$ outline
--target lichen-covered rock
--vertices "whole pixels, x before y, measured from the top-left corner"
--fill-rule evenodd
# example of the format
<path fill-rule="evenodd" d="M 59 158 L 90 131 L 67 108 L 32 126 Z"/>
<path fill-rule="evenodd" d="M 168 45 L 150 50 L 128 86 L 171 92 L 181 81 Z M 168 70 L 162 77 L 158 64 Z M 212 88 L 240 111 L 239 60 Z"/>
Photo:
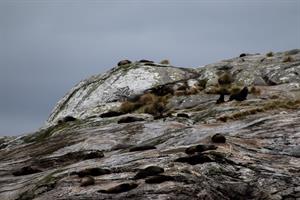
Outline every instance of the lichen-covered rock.
<path fill-rule="evenodd" d="M 248 53 L 241 57 L 226 60 L 197 69 L 198 72 L 152 63 L 133 63 L 115 68 L 103 75 L 97 76 L 82 82 L 59 102 L 48 121 L 48 125 L 34 133 L 22 136 L 0 138 L 0 198 L 5 200 L 26 199 L 46 200 L 115 199 L 123 200 L 130 199 L 222 199 L 300 199 L 300 147 L 300 95 L 299 64 L 300 50 L 292 50 L 287 52 L 274 53 L 270 56 Z M 116 95 L 111 85 L 115 88 L 130 87 L 130 94 L 138 95 L 146 91 L 153 90 L 153 86 L 162 84 L 175 89 L 174 85 L 185 85 L 185 87 L 194 87 L 198 80 L 207 80 L 207 88 L 218 83 L 218 76 L 226 71 L 232 75 L 235 85 L 248 86 L 254 84 L 259 93 L 250 93 L 244 101 L 229 101 L 229 95 L 225 95 L 223 104 L 216 104 L 219 94 L 207 94 L 204 89 L 194 94 L 185 93 L 180 96 L 168 94 L 164 114 L 158 118 L 138 110 L 126 115 L 111 107 L 120 105 L 124 96 Z M 119 120 L 128 116 L 144 119 L 141 121 L 133 121 L 129 123 L 118 123 Z M 60 123 L 55 122 L 69 115 L 77 120 Z M 225 136 L 221 142 L 213 143 L 212 138 L 215 134 Z M 152 170 L 148 171 L 138 178 L 135 176 L 152 165 Z M 288 62 L 282 62 L 285 55 L 294 57 Z M 83 178 L 88 176 L 94 181 L 85 183 Z"/>
<path fill-rule="evenodd" d="M 300 76 L 300 53 L 298 48 L 294 50 L 285 52 L 280 52 L 271 57 L 267 57 L 267 56 L 263 54 L 259 54 L 249 55 L 242 58 L 238 57 L 232 59 L 224 60 L 220 62 L 214 64 L 210 64 L 197 69 L 201 73 L 200 79 L 208 79 L 207 85 L 217 85 L 218 75 L 224 71 L 232 73 L 235 79 L 235 84 L 247 85 L 245 86 L 255 83 L 263 84 L 263 80 L 277 85 L 285 83 L 297 83 L 299 88 Z M 283 57 L 292 54 L 292 58 L 291 62 L 283 62 Z"/>
<path fill-rule="evenodd" d="M 51 114 L 48 120 L 48 124 L 52 124 L 60 118 L 70 115 L 74 117 L 84 118 L 107 111 L 120 105 L 117 101 L 121 101 L 129 97 L 137 94 L 141 94 L 146 90 L 158 85 L 163 85 L 167 83 L 190 78 L 197 76 L 196 71 L 191 69 L 179 68 L 169 66 L 167 67 L 163 67 L 159 64 L 148 65 L 148 63 L 135 62 L 124 66 L 119 66 L 112 69 L 106 73 L 92 77 L 86 80 L 82 81 L 69 92 L 57 105 Z"/>

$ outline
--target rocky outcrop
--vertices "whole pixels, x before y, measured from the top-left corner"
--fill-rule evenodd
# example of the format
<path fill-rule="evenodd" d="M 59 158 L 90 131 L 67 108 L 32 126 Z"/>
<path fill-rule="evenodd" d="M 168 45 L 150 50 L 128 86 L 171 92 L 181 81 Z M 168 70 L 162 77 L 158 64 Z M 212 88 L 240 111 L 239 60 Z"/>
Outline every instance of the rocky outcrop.
<path fill-rule="evenodd" d="M 44 199 L 78 199 L 215 199 L 300 199 L 300 193 L 300 79 L 297 75 L 300 71 L 300 49 L 265 55 L 255 54 L 246 54 L 240 57 L 222 61 L 196 69 L 186 69 L 153 63 L 137 62 L 118 66 L 105 74 L 93 77 L 80 83 L 58 103 L 50 117 L 46 126 L 34 133 L 14 138 L 5 137 L 0 139 L 0 199 Z M 232 74 L 234 86 L 249 87 L 249 94 L 244 101 L 228 101 L 229 96 L 225 94 L 225 101 L 219 104 L 215 104 L 220 94 L 211 92 L 214 87 L 218 87 L 218 77 L 224 72 Z M 165 103 L 160 116 L 145 113 L 151 95 L 138 99 L 146 92 L 162 94 L 161 90 L 168 91 L 156 99 L 164 99 Z M 146 104 L 128 113 L 120 112 L 120 106 L 124 100 Z M 129 86 L 127 92 L 121 93 L 115 92 Z M 68 116 L 73 116 L 75 120 L 63 120 Z"/>
<path fill-rule="evenodd" d="M 121 101 L 129 97 L 141 94 L 147 89 L 151 88 L 158 85 L 163 85 L 167 83 L 197 77 L 197 73 L 196 70 L 183 68 L 179 68 L 145 62 L 137 62 L 119 66 L 112 69 L 106 73 L 95 76 L 81 82 L 70 91 L 56 106 L 48 119 L 48 123 L 52 124 L 64 116 L 71 115 L 75 117 L 86 118 L 109 110 L 119 106 Z"/>

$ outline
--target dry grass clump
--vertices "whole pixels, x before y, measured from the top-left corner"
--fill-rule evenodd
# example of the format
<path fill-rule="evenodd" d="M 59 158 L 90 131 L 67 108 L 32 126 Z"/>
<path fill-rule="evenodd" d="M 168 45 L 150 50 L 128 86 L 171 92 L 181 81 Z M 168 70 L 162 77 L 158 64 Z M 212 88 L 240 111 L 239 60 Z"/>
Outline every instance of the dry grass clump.
<path fill-rule="evenodd" d="M 174 90 L 174 95 L 177 96 L 194 95 L 200 92 L 203 88 L 201 87 L 197 84 L 193 85 L 194 86 L 189 86 L 185 81 L 183 84 L 179 86 L 175 89 Z"/>
<path fill-rule="evenodd" d="M 275 54 L 271 51 L 267 53 L 266 56 L 269 57 L 273 57 L 274 55 Z"/>
<path fill-rule="evenodd" d="M 192 87 L 186 90 L 186 92 L 187 95 L 193 95 L 198 93 L 201 91 L 199 89 L 195 87 Z"/>
<path fill-rule="evenodd" d="M 157 101 L 157 96 L 153 95 L 155 94 L 149 93 L 147 93 L 143 95 L 139 98 L 139 103 L 141 103 L 143 105 L 151 104 L 152 103 L 156 101 Z"/>
<path fill-rule="evenodd" d="M 168 65 L 170 64 L 170 61 L 166 59 L 165 59 L 159 62 L 161 63 L 159 64 Z"/>
<path fill-rule="evenodd" d="M 233 82 L 233 78 L 232 77 L 229 73 L 226 72 L 224 73 L 223 74 L 219 76 L 218 81 L 219 85 L 229 85 Z"/>
<path fill-rule="evenodd" d="M 287 56 L 283 58 L 282 62 L 293 62 L 294 60 L 291 56 Z"/>
<path fill-rule="evenodd" d="M 251 87 L 250 88 L 250 93 L 254 95 L 260 95 L 261 93 L 261 89 L 257 87 L 253 86 Z"/>
<path fill-rule="evenodd" d="M 158 102 L 154 102 L 151 104 L 147 105 L 144 107 L 144 111 L 142 112 L 154 115 L 161 115 L 163 112 L 165 108 L 165 104 L 162 102 L 160 102 L 156 101 Z"/>
<path fill-rule="evenodd" d="M 218 94 L 227 95 L 236 94 L 240 92 L 241 90 L 241 88 L 237 86 L 227 87 L 229 86 L 221 86 L 217 85 L 219 86 L 212 86 L 208 88 L 207 87 L 206 93 L 209 94 Z"/>
<path fill-rule="evenodd" d="M 198 80 L 198 85 L 200 89 L 201 87 L 201 91 L 202 90 L 206 88 L 207 81 L 209 80 L 205 79 L 201 79 L 203 80 Z"/>
<path fill-rule="evenodd" d="M 150 114 L 156 116 L 162 116 L 166 109 L 166 105 L 168 102 L 169 95 L 165 95 L 167 96 L 158 97 L 152 102 L 147 104 L 142 108 L 142 112 Z"/>
<path fill-rule="evenodd" d="M 134 102 L 126 101 L 122 103 L 120 109 L 120 111 L 124 113 L 128 113 L 132 112 L 137 109 L 141 106 L 138 102 Z"/>
<path fill-rule="evenodd" d="M 151 93 L 147 93 L 143 95 L 135 102 L 126 101 L 121 104 L 120 111 L 124 113 L 128 113 L 133 112 L 139 109 L 142 111 L 140 112 L 151 114 L 157 116 L 158 116 L 162 115 L 165 110 L 167 102 L 170 97 L 170 95 L 161 96 L 157 96 Z"/>
<path fill-rule="evenodd" d="M 218 118 L 219 121 L 225 122 L 229 120 L 233 120 L 240 119 L 243 117 L 250 115 L 256 114 L 262 112 L 269 111 L 267 110 L 282 109 L 296 109 L 300 108 L 300 100 L 272 100 L 259 107 L 241 111 L 236 112 L 228 115 L 224 115 Z"/>
<path fill-rule="evenodd" d="M 208 94 L 214 94 L 227 95 L 231 94 L 231 84 L 233 83 L 233 79 L 231 75 L 227 72 L 223 72 L 219 77 L 218 80 L 218 84 L 210 87 L 206 88 L 205 93 Z"/>
<path fill-rule="evenodd" d="M 205 89 L 205 93 L 208 94 L 220 94 L 221 89 L 219 85 L 215 86 L 211 86 Z"/>
<path fill-rule="evenodd" d="M 229 120 L 234 120 L 239 119 L 245 116 L 251 115 L 261 112 L 265 111 L 264 110 L 263 108 L 254 108 L 252 109 L 246 110 L 233 113 L 230 115 L 225 115 L 218 118 L 218 120 L 225 122 Z"/>
<path fill-rule="evenodd" d="M 182 96 L 186 95 L 186 91 L 184 90 L 176 90 L 174 93 L 175 96 Z"/>
<path fill-rule="evenodd" d="M 184 91 L 188 89 L 188 86 L 186 82 L 184 83 L 180 86 L 177 88 L 177 91 L 179 91 L 179 90 Z"/>
<path fill-rule="evenodd" d="M 230 88 L 230 94 L 238 94 L 242 89 L 242 88 L 238 86 L 234 86 Z"/>
<path fill-rule="evenodd" d="M 278 109 L 282 108 L 287 109 L 296 109 L 300 107 L 300 100 L 274 100 L 272 101 L 271 101 L 265 104 L 263 107 L 264 110 Z"/>

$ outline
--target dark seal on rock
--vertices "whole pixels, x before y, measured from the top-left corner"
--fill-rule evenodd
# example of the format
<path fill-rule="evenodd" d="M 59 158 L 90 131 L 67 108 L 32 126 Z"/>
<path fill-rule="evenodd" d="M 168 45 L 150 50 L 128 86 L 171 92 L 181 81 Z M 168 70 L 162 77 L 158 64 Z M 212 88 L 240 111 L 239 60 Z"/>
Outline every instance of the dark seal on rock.
<path fill-rule="evenodd" d="M 249 91 L 247 87 L 244 87 L 240 92 L 236 94 L 232 94 L 229 99 L 229 101 L 235 100 L 238 101 L 243 101 L 247 99 L 247 96 Z"/>
<path fill-rule="evenodd" d="M 118 66 L 122 66 L 125 65 L 133 63 L 129 60 L 120 60 L 122 61 L 118 62 Z"/>
<path fill-rule="evenodd" d="M 84 177 L 81 179 L 80 186 L 86 187 L 84 186 L 94 185 L 95 183 L 95 179 L 94 178 L 90 176 L 85 176 L 87 177 Z"/>
<path fill-rule="evenodd" d="M 127 149 L 133 146 L 134 145 L 128 144 L 115 144 L 117 145 L 113 146 L 111 150 L 118 150 L 123 149 Z"/>
<path fill-rule="evenodd" d="M 113 111 L 108 111 L 108 112 L 100 114 L 101 119 L 102 118 L 106 118 L 119 116 L 125 114 L 123 112 Z"/>
<path fill-rule="evenodd" d="M 118 119 L 118 124 L 123 123 L 128 123 L 140 121 L 145 121 L 143 120 L 145 119 L 136 117 L 128 116 L 126 117 L 124 117 L 119 120 Z"/>
<path fill-rule="evenodd" d="M 241 55 L 238 57 L 241 57 L 239 58 L 244 57 L 248 55 L 245 53 L 241 53 L 243 54 L 239 54 Z"/>
<path fill-rule="evenodd" d="M 74 117 L 69 115 L 62 118 L 63 119 L 58 120 L 58 124 L 69 122 L 75 121 L 78 120 Z"/>
<path fill-rule="evenodd" d="M 174 178 L 172 176 L 162 175 L 157 175 L 146 179 L 145 182 L 149 184 L 157 184 L 167 181 L 174 181 Z"/>
<path fill-rule="evenodd" d="M 148 166 L 150 167 L 146 167 L 145 169 L 138 170 L 140 171 L 134 176 L 134 179 L 140 179 L 145 178 L 149 176 L 152 176 L 157 175 L 164 172 L 164 169 L 160 167 L 156 166 Z"/>
<path fill-rule="evenodd" d="M 143 151 L 147 150 L 156 149 L 156 147 L 152 145 L 139 145 L 135 146 L 129 149 L 129 152 L 139 151 Z"/>
<path fill-rule="evenodd" d="M 226 141 L 226 140 L 225 136 L 224 136 L 220 134 L 216 134 L 212 136 L 211 141 L 214 143 L 225 143 Z"/>
<path fill-rule="evenodd" d="M 210 150 L 216 150 L 218 147 L 214 145 L 199 144 L 201 145 L 192 146 L 187 148 L 185 151 L 186 154 L 193 154 L 197 152 L 202 152 Z"/>
<path fill-rule="evenodd" d="M 178 112 L 177 117 L 190 118 L 188 114 L 184 113 L 179 113 Z"/>
<path fill-rule="evenodd" d="M 100 158 L 104 157 L 104 155 L 102 151 L 98 150 L 83 150 L 81 151 L 75 152 L 71 152 L 64 155 L 63 158 L 67 160 L 84 160 L 91 159 Z"/>
<path fill-rule="evenodd" d="M 19 176 L 32 174 L 41 172 L 43 172 L 35 167 L 30 166 L 26 166 L 24 167 L 23 167 L 20 169 L 12 173 L 14 176 Z"/>
<path fill-rule="evenodd" d="M 216 104 L 220 104 L 225 102 L 224 97 L 225 96 L 222 92 L 222 94 L 220 94 L 220 96 L 216 103 Z"/>
<path fill-rule="evenodd" d="M 181 157 L 175 160 L 175 162 L 187 163 L 191 165 L 202 164 L 207 162 L 211 162 L 215 161 L 213 160 L 207 155 L 200 154 L 196 154 L 196 155 L 184 157 Z"/>
<path fill-rule="evenodd" d="M 108 169 L 98 168 L 90 168 L 86 169 L 76 172 L 71 173 L 71 175 L 77 174 L 79 177 L 92 176 L 98 176 L 106 174 L 110 174 L 112 172 Z"/>
<path fill-rule="evenodd" d="M 146 60 L 147 59 L 143 59 L 138 62 L 143 63 L 154 63 L 154 61 Z"/>
<path fill-rule="evenodd" d="M 136 183 L 123 183 L 121 184 L 116 186 L 108 189 L 106 190 L 100 190 L 97 192 L 110 194 L 119 193 L 126 192 L 131 190 L 137 187 L 139 185 Z"/>

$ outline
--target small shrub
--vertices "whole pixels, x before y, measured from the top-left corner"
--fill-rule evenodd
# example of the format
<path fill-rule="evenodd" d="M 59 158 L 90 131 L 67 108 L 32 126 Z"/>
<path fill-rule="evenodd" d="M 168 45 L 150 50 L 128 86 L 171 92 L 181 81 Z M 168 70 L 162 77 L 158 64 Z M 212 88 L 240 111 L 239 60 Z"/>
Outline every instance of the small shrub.
<path fill-rule="evenodd" d="M 141 104 L 132 102 L 126 101 L 122 103 L 120 109 L 120 111 L 124 113 L 128 113 L 132 112 L 140 107 L 140 105 Z"/>
<path fill-rule="evenodd" d="M 204 89 L 206 88 L 206 85 L 208 80 L 206 79 L 201 79 L 203 80 L 199 80 L 198 85 L 200 87 Z"/>
<path fill-rule="evenodd" d="M 275 54 L 271 51 L 267 53 L 266 56 L 269 57 L 273 57 L 274 55 Z"/>
<path fill-rule="evenodd" d="M 263 112 L 265 110 L 262 108 L 252 108 L 254 109 L 250 109 L 236 112 L 229 115 L 225 115 L 218 118 L 218 120 L 223 121 L 221 122 L 226 122 L 231 119 L 233 120 L 240 119 L 243 117 L 250 115 L 251 115 L 255 114 L 259 112 Z"/>
<path fill-rule="evenodd" d="M 184 90 L 179 90 L 175 91 L 174 95 L 177 96 L 182 96 L 186 95 L 186 91 Z"/>
<path fill-rule="evenodd" d="M 276 109 L 282 109 L 280 108 L 287 109 L 296 109 L 300 108 L 300 100 L 273 100 L 266 103 L 260 107 L 250 109 L 236 112 L 228 115 L 225 115 L 218 117 L 218 120 L 225 122 L 231 119 L 234 120 L 239 119 L 246 116 L 255 114 L 266 111 Z"/>
<path fill-rule="evenodd" d="M 178 87 L 177 90 L 184 90 L 188 89 L 188 86 L 185 82 L 184 84 Z"/>
<path fill-rule="evenodd" d="M 260 95 L 261 93 L 261 89 L 257 87 L 253 86 L 250 88 L 250 93 L 254 95 Z"/>
<path fill-rule="evenodd" d="M 230 93 L 233 94 L 237 94 L 241 91 L 241 87 L 237 86 L 233 86 L 230 90 Z"/>
<path fill-rule="evenodd" d="M 168 65 L 170 64 L 170 61 L 166 59 L 165 59 L 159 62 L 161 63 L 159 64 Z"/>
<path fill-rule="evenodd" d="M 219 86 L 211 86 L 207 88 L 206 87 L 205 92 L 207 94 L 219 94 L 221 89 Z"/>
<path fill-rule="evenodd" d="M 187 96 L 188 95 L 193 95 L 199 93 L 199 90 L 197 88 L 193 87 L 191 88 L 186 91 Z"/>
<path fill-rule="evenodd" d="M 294 60 L 291 56 L 288 56 L 284 57 L 282 62 L 293 62 Z"/>
<path fill-rule="evenodd" d="M 158 101 L 161 102 L 166 105 L 168 103 L 168 99 L 173 95 L 166 95 L 161 97 L 160 98 L 159 96 Z"/>
<path fill-rule="evenodd" d="M 280 108 L 291 109 L 296 109 L 300 107 L 300 100 L 294 100 L 296 101 L 290 100 L 275 100 L 271 101 L 265 104 L 263 107 L 264 110 L 278 109 Z"/>
<path fill-rule="evenodd" d="M 223 87 L 220 87 L 217 94 L 228 95 L 232 94 L 231 93 L 231 92 L 230 88 L 222 86 Z"/>
<path fill-rule="evenodd" d="M 218 83 L 221 85 L 230 85 L 233 81 L 233 80 L 232 76 L 228 73 L 223 73 L 218 79 Z"/>
<path fill-rule="evenodd" d="M 150 114 L 156 116 L 162 116 L 162 115 L 166 108 L 166 104 L 168 103 L 168 99 L 169 99 L 171 95 L 160 96 L 156 96 L 152 94 L 145 96 L 144 104 L 141 104 L 144 106 L 141 108 L 141 112 Z M 142 103 L 141 101 L 140 103 Z"/>
<path fill-rule="evenodd" d="M 154 94 L 148 93 L 147 93 L 143 95 L 139 98 L 139 102 L 143 105 L 151 104 L 152 103 L 156 101 L 157 99 L 157 98 Z"/>
<path fill-rule="evenodd" d="M 165 107 L 164 103 L 160 102 L 155 102 L 149 105 L 145 106 L 144 111 L 144 113 L 146 113 L 154 115 L 161 115 L 163 112 L 165 108 Z"/>

